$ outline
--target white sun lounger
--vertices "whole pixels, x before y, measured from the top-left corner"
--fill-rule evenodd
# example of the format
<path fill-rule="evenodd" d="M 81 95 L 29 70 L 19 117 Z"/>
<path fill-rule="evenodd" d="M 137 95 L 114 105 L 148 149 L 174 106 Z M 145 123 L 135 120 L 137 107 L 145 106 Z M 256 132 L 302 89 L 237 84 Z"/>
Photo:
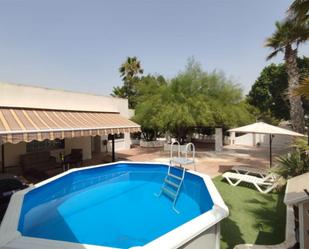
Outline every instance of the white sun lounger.
<path fill-rule="evenodd" d="M 273 173 L 272 173 L 265 169 L 252 167 L 239 165 L 240 166 L 233 166 L 232 169 L 233 170 L 237 173 L 240 174 L 250 175 L 253 174 L 258 176 L 265 180 L 270 180 L 275 181 L 276 177 L 277 176 Z"/>
<path fill-rule="evenodd" d="M 249 183 L 255 186 L 258 191 L 265 194 L 270 192 L 271 191 L 277 186 L 277 182 L 269 181 L 269 180 L 254 176 L 243 174 L 233 173 L 231 172 L 227 172 L 222 175 L 226 180 L 227 180 L 230 185 L 235 186 L 236 186 L 242 182 L 244 182 Z"/>

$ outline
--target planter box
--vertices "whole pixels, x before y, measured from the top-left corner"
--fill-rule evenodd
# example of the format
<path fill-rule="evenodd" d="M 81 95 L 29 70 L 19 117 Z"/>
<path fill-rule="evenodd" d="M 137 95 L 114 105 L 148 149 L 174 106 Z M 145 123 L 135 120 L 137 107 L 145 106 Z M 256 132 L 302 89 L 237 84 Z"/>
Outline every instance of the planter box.
<path fill-rule="evenodd" d="M 157 148 L 162 147 L 164 146 L 164 142 L 166 141 L 158 140 L 154 141 L 150 141 L 140 140 L 140 145 L 141 147 L 150 148 Z"/>

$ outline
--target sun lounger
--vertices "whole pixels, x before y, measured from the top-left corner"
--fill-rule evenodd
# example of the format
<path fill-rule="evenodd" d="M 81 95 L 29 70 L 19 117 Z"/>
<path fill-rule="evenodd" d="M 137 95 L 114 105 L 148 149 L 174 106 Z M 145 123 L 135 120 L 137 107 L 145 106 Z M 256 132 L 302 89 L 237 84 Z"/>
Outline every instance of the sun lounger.
<path fill-rule="evenodd" d="M 276 182 L 272 181 L 269 181 L 269 179 L 264 179 L 259 177 L 243 174 L 228 172 L 227 172 L 222 175 L 226 180 L 227 180 L 230 185 L 235 186 L 236 186 L 242 182 L 249 183 L 255 186 L 258 191 L 265 194 L 268 193 L 274 189 L 277 185 L 277 180 Z"/>
<path fill-rule="evenodd" d="M 277 176 L 273 173 L 268 171 L 268 170 L 260 168 L 251 167 L 239 165 L 240 166 L 233 166 L 232 169 L 233 170 L 237 173 L 240 174 L 250 175 L 253 174 L 254 176 L 258 176 L 263 179 L 266 180 L 270 180 L 275 181 L 276 177 Z"/>

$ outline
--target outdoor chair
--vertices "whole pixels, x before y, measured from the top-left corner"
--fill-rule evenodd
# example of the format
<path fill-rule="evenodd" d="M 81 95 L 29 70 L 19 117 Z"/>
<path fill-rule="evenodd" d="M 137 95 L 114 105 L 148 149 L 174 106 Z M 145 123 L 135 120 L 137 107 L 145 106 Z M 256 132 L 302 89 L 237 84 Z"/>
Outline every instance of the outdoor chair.
<path fill-rule="evenodd" d="M 265 180 L 269 180 L 274 181 L 276 180 L 276 175 L 268 170 L 266 169 L 252 167 L 239 165 L 240 166 L 234 166 L 230 169 L 232 170 L 239 174 L 250 175 L 256 176 L 261 178 Z"/>
<path fill-rule="evenodd" d="M 226 179 L 229 184 L 235 187 L 236 186 L 243 182 L 248 183 L 254 185 L 257 190 L 261 193 L 266 194 L 272 191 L 278 184 L 278 180 L 274 181 L 271 179 L 265 179 L 258 177 L 249 175 L 234 173 L 230 172 L 226 172 L 221 176 Z"/>
<path fill-rule="evenodd" d="M 71 149 L 71 153 L 68 155 L 64 156 L 62 164 L 64 170 L 69 168 L 70 165 L 77 165 L 82 163 L 83 159 L 83 150 L 81 149 Z"/>

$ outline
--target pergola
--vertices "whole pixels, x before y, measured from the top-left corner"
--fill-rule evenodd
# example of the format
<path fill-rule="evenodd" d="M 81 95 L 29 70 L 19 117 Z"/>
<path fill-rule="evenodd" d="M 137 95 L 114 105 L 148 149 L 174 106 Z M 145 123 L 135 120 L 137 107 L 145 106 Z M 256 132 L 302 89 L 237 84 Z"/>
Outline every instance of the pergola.
<path fill-rule="evenodd" d="M 263 134 L 269 135 L 269 150 L 270 164 L 270 168 L 272 165 L 272 140 L 274 135 L 275 135 L 298 136 L 303 137 L 304 135 L 293 131 L 275 126 L 262 122 L 258 122 L 252 124 L 228 130 L 229 132 L 242 133 Z"/>
<path fill-rule="evenodd" d="M 11 143 L 15 144 L 21 142 L 30 142 L 34 140 L 41 141 L 47 139 L 51 140 L 78 137 L 102 135 L 112 135 L 112 160 L 115 161 L 115 153 L 114 134 L 129 132 L 129 133 L 140 131 L 140 126 L 132 121 L 123 117 L 118 113 L 104 112 L 74 111 L 39 109 L 13 108 L 0 107 L 0 142 L 2 145 L 2 172 L 5 172 L 5 166 L 4 143 Z"/>

